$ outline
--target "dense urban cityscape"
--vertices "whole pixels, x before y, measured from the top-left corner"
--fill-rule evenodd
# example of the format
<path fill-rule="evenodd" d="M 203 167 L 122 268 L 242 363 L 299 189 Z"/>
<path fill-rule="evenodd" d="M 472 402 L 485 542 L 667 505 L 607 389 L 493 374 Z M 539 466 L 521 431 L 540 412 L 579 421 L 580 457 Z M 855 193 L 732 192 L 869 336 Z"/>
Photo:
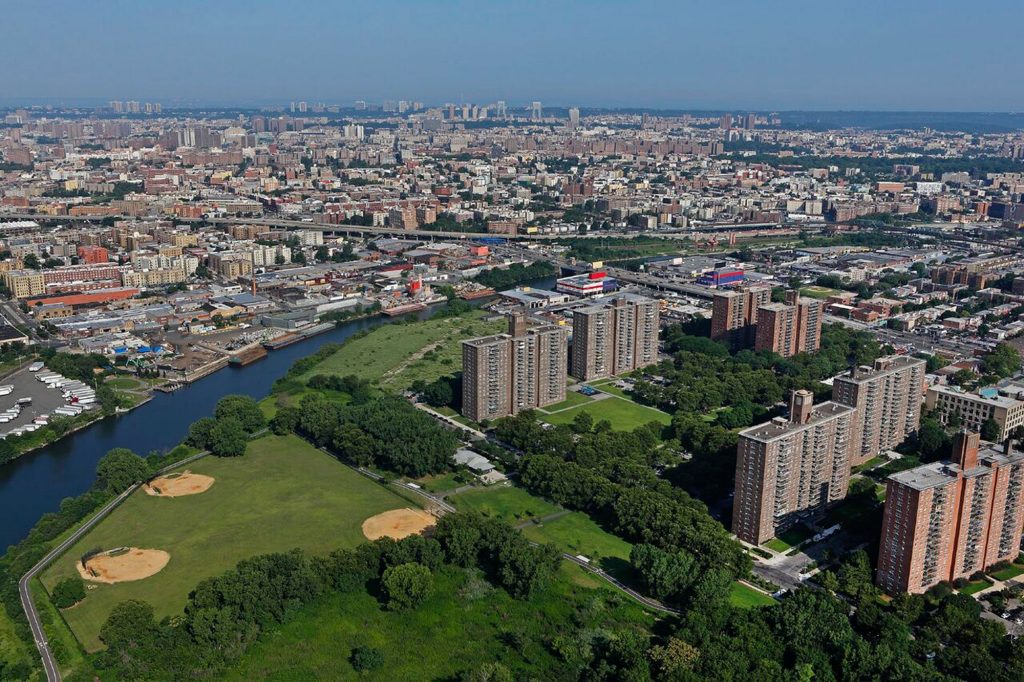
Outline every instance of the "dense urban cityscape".
<path fill-rule="evenodd" d="M 59 1 L 51 44 L 105 20 L 121 36 L 124 73 L 96 71 L 112 46 L 83 61 L 79 43 L 23 59 L 44 12 L 14 9 L 0 104 L 0 516 L 0 680 L 406 680 L 513 681 L 870 680 L 1008 682 L 1024 679 L 1024 125 L 1014 93 L 969 89 L 1006 48 L 963 44 L 969 79 L 946 54 L 921 69 L 925 27 L 952 45 L 975 20 L 915 16 L 904 61 L 880 69 L 882 29 L 837 9 L 821 9 L 834 32 L 835 68 L 808 44 L 768 45 L 780 18 L 708 8 L 565 6 L 538 11 L 486 6 L 473 13 L 391 3 L 360 9 L 311 5 L 307 23 L 275 15 L 281 40 L 258 68 L 250 40 L 209 40 L 228 20 L 240 35 L 270 17 L 267 8 L 208 7 L 208 21 L 178 26 L 180 45 L 210 47 L 195 75 L 196 55 L 153 34 L 152 55 L 139 42 L 165 8 L 122 7 L 89 15 Z M 674 19 L 701 33 L 670 50 Z M 579 30 L 556 47 L 551 32 L 567 25 Z M 892 8 L 892 24 L 910 34 L 905 10 Z M 724 44 L 707 27 L 735 21 Z"/>

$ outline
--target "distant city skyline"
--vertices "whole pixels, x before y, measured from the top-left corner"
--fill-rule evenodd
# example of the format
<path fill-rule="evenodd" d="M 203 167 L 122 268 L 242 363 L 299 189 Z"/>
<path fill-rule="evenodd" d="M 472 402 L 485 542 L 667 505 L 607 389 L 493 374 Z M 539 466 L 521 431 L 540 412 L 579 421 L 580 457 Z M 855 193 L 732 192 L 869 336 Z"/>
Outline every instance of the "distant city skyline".
<path fill-rule="evenodd" d="M 411 99 L 430 103 L 504 100 L 518 106 L 537 99 L 549 106 L 713 110 L 1024 111 L 1024 90 L 992 86 L 991 71 L 1018 72 L 1024 60 L 1011 41 L 990 40 L 993 17 L 1012 16 L 1009 0 L 984 0 L 969 7 L 913 1 L 893 5 L 875 0 L 843 6 L 770 3 L 583 2 L 491 4 L 462 1 L 423 3 L 387 1 L 357 7 L 311 1 L 296 7 L 267 2 L 206 4 L 190 0 L 164 5 L 103 0 L 89 4 L 54 0 L 13 5 L 5 11 L 6 30 L 0 56 L 9 67 L 0 74 L 0 103 L 99 104 L 112 98 L 198 105 L 282 106 L 292 100 L 348 105 L 357 99 L 372 101 Z"/>

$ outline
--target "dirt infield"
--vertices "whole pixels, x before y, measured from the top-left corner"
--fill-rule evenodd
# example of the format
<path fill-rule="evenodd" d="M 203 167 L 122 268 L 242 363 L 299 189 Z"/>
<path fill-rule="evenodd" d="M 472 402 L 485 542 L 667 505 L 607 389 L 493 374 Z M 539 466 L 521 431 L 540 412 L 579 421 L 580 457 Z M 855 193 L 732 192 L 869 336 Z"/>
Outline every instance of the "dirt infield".
<path fill-rule="evenodd" d="M 165 567 L 171 557 L 168 552 L 155 549 L 141 549 L 132 547 L 108 552 L 96 555 L 87 559 L 84 567 L 80 560 L 76 565 L 79 573 L 84 580 L 111 584 L 144 579 L 157 573 Z"/>
<path fill-rule="evenodd" d="M 216 480 L 211 477 L 186 471 L 181 473 L 157 478 L 144 486 L 146 493 L 153 496 L 174 497 L 198 494 L 204 492 L 210 488 Z"/>
<path fill-rule="evenodd" d="M 390 510 L 366 519 L 362 525 L 363 534 L 370 540 L 376 540 L 383 537 L 389 537 L 395 539 L 401 539 L 420 532 L 435 525 L 437 519 L 428 512 L 409 508 Z"/>

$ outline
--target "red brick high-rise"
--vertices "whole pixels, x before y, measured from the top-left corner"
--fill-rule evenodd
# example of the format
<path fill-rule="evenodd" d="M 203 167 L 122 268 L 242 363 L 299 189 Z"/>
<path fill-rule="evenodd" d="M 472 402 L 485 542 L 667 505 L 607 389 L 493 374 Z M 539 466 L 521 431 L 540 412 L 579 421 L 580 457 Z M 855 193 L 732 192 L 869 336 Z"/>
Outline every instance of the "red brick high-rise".
<path fill-rule="evenodd" d="M 1024 515 L 1024 452 L 981 447 L 978 433 L 961 432 L 956 438 L 952 461 L 936 462 L 891 475 L 888 480 L 876 582 L 889 593 L 920 593 L 938 583 L 969 576 L 998 562 L 1015 558 L 1019 554 Z"/>

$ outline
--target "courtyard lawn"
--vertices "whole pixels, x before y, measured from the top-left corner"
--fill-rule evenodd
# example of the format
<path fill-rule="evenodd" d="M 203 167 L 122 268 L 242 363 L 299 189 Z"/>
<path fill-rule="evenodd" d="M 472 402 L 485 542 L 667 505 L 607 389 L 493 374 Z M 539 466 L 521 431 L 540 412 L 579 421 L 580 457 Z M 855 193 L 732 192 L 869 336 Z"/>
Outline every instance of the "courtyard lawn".
<path fill-rule="evenodd" d="M 1024 565 L 1019 563 L 1015 563 L 1006 568 L 990 573 L 990 576 L 1000 581 L 1006 581 L 1017 577 L 1024 573 Z"/>
<path fill-rule="evenodd" d="M 541 411 L 550 413 L 593 402 L 593 398 L 574 391 L 567 391 L 565 400 L 557 403 L 540 408 Z"/>
<path fill-rule="evenodd" d="M 482 311 L 473 311 L 462 316 L 380 325 L 366 334 L 347 340 L 338 351 L 298 378 L 304 381 L 319 373 L 340 376 L 355 375 L 395 389 L 405 388 L 418 378 L 428 382 L 461 369 L 461 340 L 491 334 L 504 330 L 505 324 L 501 322 L 487 322 Z"/>
<path fill-rule="evenodd" d="M 533 496 L 521 488 L 505 485 L 496 486 L 467 491 L 446 499 L 461 511 L 469 510 L 476 511 L 487 517 L 497 518 L 513 523 L 530 519 L 543 517 L 557 512 L 560 508 L 545 500 Z"/>
<path fill-rule="evenodd" d="M 629 431 L 653 421 L 666 425 L 671 424 L 671 415 L 656 409 L 638 404 L 629 400 L 615 396 L 597 400 L 552 414 L 539 416 L 542 420 L 552 424 L 568 424 L 582 411 L 590 412 L 595 423 L 604 420 L 610 421 L 613 429 Z"/>
<path fill-rule="evenodd" d="M 958 590 L 961 594 L 970 596 L 990 587 L 993 583 L 984 578 L 983 580 L 971 581 L 964 587 Z"/>
<path fill-rule="evenodd" d="M 226 572 L 240 560 L 258 554 L 301 548 L 311 554 L 323 554 L 339 547 L 351 547 L 365 541 L 360 525 L 366 518 L 387 510 L 415 506 L 410 501 L 363 477 L 297 437 L 266 436 L 251 442 L 245 456 L 238 458 L 204 458 L 186 466 L 189 471 L 214 477 L 215 483 L 204 493 L 174 498 L 153 497 L 139 490 L 53 564 L 41 577 L 48 590 L 62 578 L 77 574 L 76 561 L 90 549 L 129 546 L 168 551 L 171 560 L 160 572 L 146 579 L 116 584 L 90 584 L 85 600 L 62 614 L 88 652 L 100 648 L 99 630 L 113 606 L 127 599 L 141 599 L 153 605 L 157 618 L 180 613 L 190 592 L 202 579 Z"/>
<path fill-rule="evenodd" d="M 459 680 L 465 672 L 494 661 L 508 667 L 515 679 L 566 680 L 566 663 L 551 650 L 550 641 L 573 630 L 582 622 L 595 631 L 615 631 L 634 627 L 649 627 L 654 619 L 638 605 L 605 586 L 594 586 L 578 567 L 563 562 L 552 584 L 527 601 L 515 599 L 486 582 L 477 573 L 447 566 L 434 573 L 432 595 L 417 609 L 400 612 L 386 610 L 376 598 L 364 592 L 334 593 L 297 613 L 294 619 L 255 644 L 224 679 L 251 682 L 315 680 Z M 353 648 L 366 645 L 382 650 L 384 663 L 379 669 L 358 674 L 348 662 Z"/>
<path fill-rule="evenodd" d="M 797 546 L 813 536 L 813 531 L 802 524 L 798 524 L 765 543 L 767 547 L 777 552 L 785 552 Z"/>
<path fill-rule="evenodd" d="M 615 385 L 616 379 L 612 378 L 600 380 L 589 385 L 603 392 L 628 400 L 630 400 L 629 395 L 622 389 Z"/>
<path fill-rule="evenodd" d="M 734 582 L 731 588 L 729 598 L 732 605 L 739 608 L 751 608 L 763 606 L 770 606 L 776 603 L 773 598 L 740 582 Z"/>

